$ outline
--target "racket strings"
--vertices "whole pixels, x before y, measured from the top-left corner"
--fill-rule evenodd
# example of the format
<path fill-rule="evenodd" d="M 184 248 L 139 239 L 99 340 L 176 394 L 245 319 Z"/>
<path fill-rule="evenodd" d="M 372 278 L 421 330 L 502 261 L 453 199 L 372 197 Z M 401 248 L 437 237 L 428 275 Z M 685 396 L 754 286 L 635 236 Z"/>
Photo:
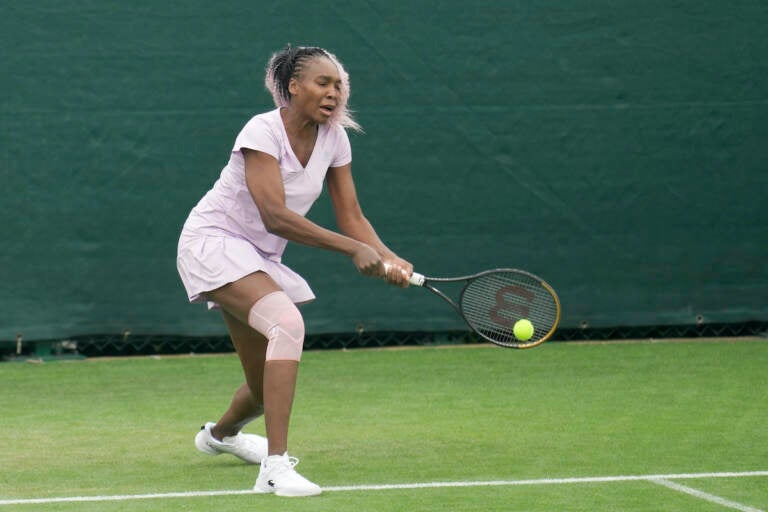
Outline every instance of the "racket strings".
<path fill-rule="evenodd" d="M 509 346 L 516 346 L 532 344 L 550 334 L 558 317 L 558 302 L 547 287 L 535 278 L 526 274 L 509 271 L 501 271 L 482 275 L 470 281 L 464 289 L 460 298 L 460 307 L 469 324 L 483 336 L 496 343 Z M 514 324 L 521 319 L 529 319 L 534 327 L 533 336 L 528 340 L 518 340 L 513 332 Z"/>

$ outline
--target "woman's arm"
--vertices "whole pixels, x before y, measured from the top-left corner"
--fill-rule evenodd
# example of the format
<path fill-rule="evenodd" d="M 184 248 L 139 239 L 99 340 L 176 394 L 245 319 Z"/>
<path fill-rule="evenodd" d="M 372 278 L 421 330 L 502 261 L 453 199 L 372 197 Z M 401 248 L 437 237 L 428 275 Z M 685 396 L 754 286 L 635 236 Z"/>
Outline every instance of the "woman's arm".
<path fill-rule="evenodd" d="M 389 282 L 405 286 L 409 277 L 413 271 L 413 266 L 405 260 L 399 257 L 382 242 L 371 224 L 363 213 L 358 200 L 351 170 L 351 164 L 329 169 L 326 179 L 338 226 L 342 233 L 355 240 L 362 242 L 376 250 L 382 259 L 391 269 L 387 276 Z"/>
<path fill-rule="evenodd" d="M 335 251 L 348 255 L 362 274 L 372 276 L 384 276 L 383 260 L 377 250 L 363 241 L 328 230 L 316 224 L 287 208 L 281 174 L 277 160 L 272 156 L 262 152 L 243 149 L 246 181 L 249 191 L 260 212 L 261 217 L 268 232 L 285 239 L 306 245 Z"/>

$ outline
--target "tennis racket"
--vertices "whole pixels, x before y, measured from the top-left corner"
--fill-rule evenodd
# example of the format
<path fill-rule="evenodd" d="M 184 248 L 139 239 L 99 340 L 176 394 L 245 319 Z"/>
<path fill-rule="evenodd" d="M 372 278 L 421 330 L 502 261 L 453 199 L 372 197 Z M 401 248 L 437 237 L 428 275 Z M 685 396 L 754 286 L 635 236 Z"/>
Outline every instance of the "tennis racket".
<path fill-rule="evenodd" d="M 502 347 L 522 349 L 538 346 L 553 335 L 559 322 L 561 310 L 559 298 L 551 286 L 542 279 L 531 273 L 516 269 L 500 268 L 485 271 L 472 275 L 449 278 L 428 277 L 414 272 L 409 280 L 410 284 L 426 289 L 445 300 L 465 321 L 472 330 L 484 339 Z M 529 339 L 519 339 L 514 333 L 514 327 L 518 320 L 527 320 L 533 324 L 533 333 Z M 461 286 L 457 300 L 454 300 L 437 288 L 437 285 L 450 284 Z"/>

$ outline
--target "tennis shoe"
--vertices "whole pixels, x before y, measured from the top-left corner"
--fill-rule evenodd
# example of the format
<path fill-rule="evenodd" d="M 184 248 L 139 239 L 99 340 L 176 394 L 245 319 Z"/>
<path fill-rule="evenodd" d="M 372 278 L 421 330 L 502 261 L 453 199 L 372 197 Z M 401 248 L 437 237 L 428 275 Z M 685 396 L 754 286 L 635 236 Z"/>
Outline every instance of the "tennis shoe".
<path fill-rule="evenodd" d="M 268 443 L 266 438 L 259 435 L 239 433 L 234 436 L 225 437 L 220 441 L 214 438 L 211 432 L 211 428 L 216 425 L 211 421 L 202 426 L 195 438 L 195 444 L 199 451 L 211 455 L 218 455 L 224 453 L 231 454 L 251 464 L 259 464 L 268 454 Z"/>
<path fill-rule="evenodd" d="M 282 455 L 275 455 L 267 457 L 262 461 L 260 471 L 253 490 L 258 493 L 273 493 L 278 496 L 289 497 L 299 497 L 320 495 L 322 491 L 319 486 L 311 482 L 296 472 L 294 468 L 300 460 L 290 456 L 286 453 Z"/>

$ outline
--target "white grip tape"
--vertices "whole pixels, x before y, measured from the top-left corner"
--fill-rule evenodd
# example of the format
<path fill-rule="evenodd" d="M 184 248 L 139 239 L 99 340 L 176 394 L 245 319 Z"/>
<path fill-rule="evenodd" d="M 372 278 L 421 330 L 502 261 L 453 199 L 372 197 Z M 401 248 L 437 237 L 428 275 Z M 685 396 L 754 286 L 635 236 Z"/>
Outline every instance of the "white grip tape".
<path fill-rule="evenodd" d="M 416 286 L 422 286 L 425 280 L 425 276 L 419 273 L 413 272 L 409 279 L 409 284 Z M 389 272 L 390 266 L 388 263 L 384 263 L 385 272 Z"/>
<path fill-rule="evenodd" d="M 413 272 L 409 279 L 409 283 L 415 286 L 423 286 L 425 280 L 425 276 L 421 274 L 414 272 Z"/>

